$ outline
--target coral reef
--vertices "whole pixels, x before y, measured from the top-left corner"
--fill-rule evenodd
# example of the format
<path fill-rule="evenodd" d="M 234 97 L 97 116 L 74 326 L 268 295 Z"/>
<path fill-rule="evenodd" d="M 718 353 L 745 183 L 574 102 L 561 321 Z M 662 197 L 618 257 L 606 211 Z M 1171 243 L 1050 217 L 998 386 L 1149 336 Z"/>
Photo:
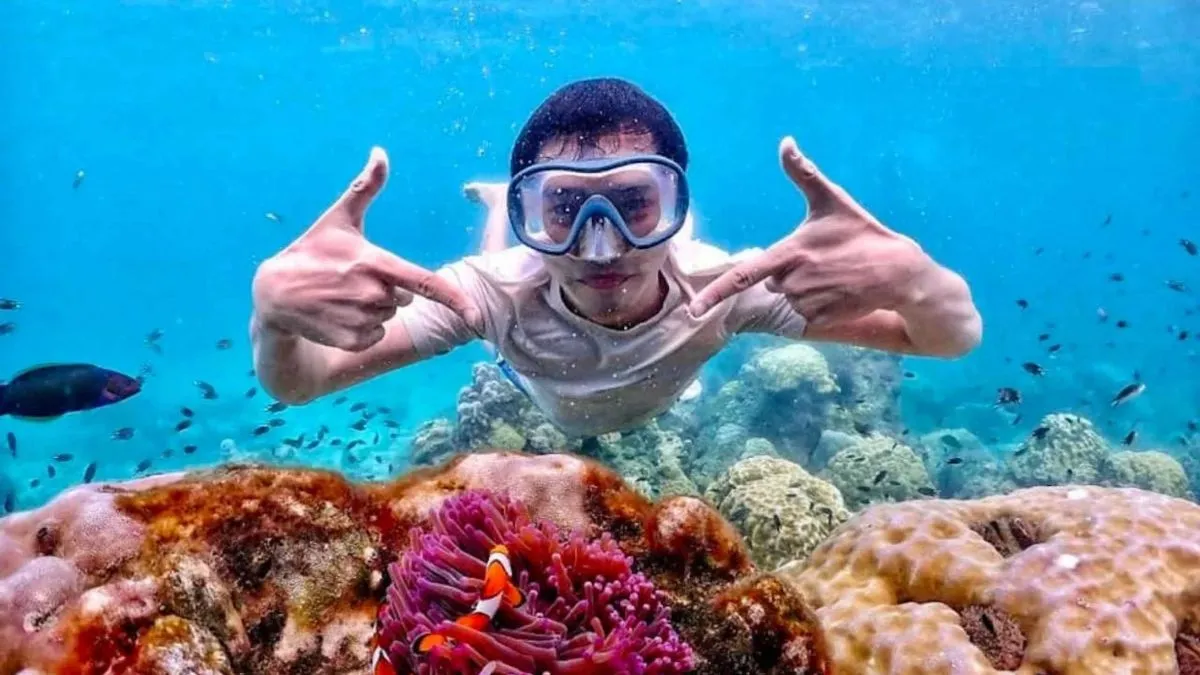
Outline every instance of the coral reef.
<path fill-rule="evenodd" d="M 1113 454 L 1107 458 L 1103 479 L 1104 484 L 1120 487 L 1135 487 L 1156 492 L 1170 496 L 1185 498 L 1189 497 L 1188 478 L 1181 463 L 1166 453 L 1155 451 L 1121 451 Z"/>
<path fill-rule="evenodd" d="M 834 486 L 811 475 L 800 466 L 785 460 L 763 455 L 741 460 L 710 485 L 705 495 L 745 536 L 755 563 L 763 569 L 771 570 L 784 563 L 803 559 L 839 525 L 849 517 L 840 493 Z"/>
<path fill-rule="evenodd" d="M 580 533 L 566 534 L 547 521 L 534 523 L 520 503 L 479 492 L 471 492 L 449 499 L 432 517 L 430 527 L 412 531 L 412 544 L 390 568 L 392 583 L 382 618 L 381 645 L 395 662 L 415 671 L 423 665 L 433 672 L 477 673 L 491 662 L 525 672 L 571 672 L 684 673 L 695 667 L 691 648 L 680 640 L 670 622 L 670 611 L 651 581 L 633 568 L 633 562 L 608 534 L 590 541 Z M 428 655 L 415 655 L 409 647 L 421 635 L 450 627 L 454 620 L 469 613 L 483 586 L 483 573 L 490 550 L 499 545 L 506 546 L 518 584 L 528 598 L 522 607 L 503 606 L 486 630 L 455 627 L 452 643 L 434 648 Z"/>
<path fill-rule="evenodd" d="M 1043 418 L 1039 426 L 1012 455 L 1007 462 L 1008 470 L 1014 480 L 1021 486 L 1060 485 L 1076 483 L 1096 483 L 1100 481 L 1108 453 L 1108 444 L 1087 419 L 1072 414 L 1052 414 Z"/>
<path fill-rule="evenodd" d="M 940 496 L 958 498 L 975 498 L 1010 492 L 1018 486 L 1006 473 L 1003 463 L 972 433 L 964 429 L 942 429 L 922 436 L 914 445 L 914 449 L 921 457 Z"/>
<path fill-rule="evenodd" d="M 558 606 L 545 612 L 577 636 L 600 635 L 608 653 L 669 658 L 683 664 L 685 641 L 694 648 L 695 673 L 821 673 L 820 636 L 795 591 L 768 579 L 756 580 L 747 550 L 732 526 L 700 499 L 682 496 L 652 503 L 598 463 L 571 456 L 489 452 L 462 456 L 391 482 L 355 484 L 332 472 L 237 466 L 191 474 L 164 476 L 124 485 L 92 485 L 66 493 L 42 508 L 0 520 L 0 673 L 109 673 L 118 674 L 363 672 L 368 662 L 373 626 L 386 589 L 388 563 L 431 548 L 419 532 L 437 533 L 439 509 L 461 494 L 481 489 L 520 513 L 508 531 L 533 608 L 575 598 L 593 608 L 587 622 Z M 605 592 L 624 593 L 638 607 L 618 622 L 606 624 Z M 461 529 L 461 550 L 471 550 L 482 531 Z M 584 584 L 567 593 L 558 585 L 564 571 Z M 579 643 L 567 640 L 559 654 L 576 654 Z M 585 568 L 588 560 L 598 561 L 599 572 Z"/>
<path fill-rule="evenodd" d="M 661 430 L 656 420 L 629 432 L 615 432 L 597 437 L 594 444 L 585 442 L 583 448 L 587 455 L 596 459 L 613 468 L 637 489 L 652 498 L 676 495 L 699 495 L 698 488 L 687 475 L 682 462 L 687 453 L 684 440 L 675 432 Z"/>
<path fill-rule="evenodd" d="M 870 507 L 852 519 L 803 562 L 783 567 L 779 574 L 796 586 L 814 609 L 835 671 L 861 675 L 945 673 L 1130 673 L 1167 674 L 1195 672 L 1200 612 L 1200 505 L 1141 490 L 1091 487 L 1040 487 L 971 502 L 935 500 Z"/>
<path fill-rule="evenodd" d="M 849 508 L 856 509 L 868 504 L 886 501 L 899 501 L 924 498 L 934 495 L 935 491 L 924 464 L 914 451 L 893 438 L 877 434 L 866 438 L 860 438 L 834 455 L 819 476 L 836 486 Z"/>

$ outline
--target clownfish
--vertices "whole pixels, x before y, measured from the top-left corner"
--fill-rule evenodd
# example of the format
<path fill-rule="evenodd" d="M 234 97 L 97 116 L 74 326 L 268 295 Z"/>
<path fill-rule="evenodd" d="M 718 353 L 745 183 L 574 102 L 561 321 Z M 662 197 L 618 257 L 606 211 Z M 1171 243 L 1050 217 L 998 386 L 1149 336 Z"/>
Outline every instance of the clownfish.
<path fill-rule="evenodd" d="M 370 642 L 369 647 L 373 648 L 372 653 L 369 673 L 372 675 L 397 675 L 396 671 L 389 655 L 379 643 L 379 639 L 381 627 L 381 622 L 379 616 L 377 616 L 374 624 L 374 628 Z M 381 615 L 384 607 L 380 607 L 380 613 Z"/>
<path fill-rule="evenodd" d="M 491 549 L 485 570 L 484 585 L 479 597 L 470 613 L 456 620 L 455 624 L 480 631 L 488 627 L 502 603 L 507 603 L 514 608 L 520 608 L 526 601 L 525 594 L 512 582 L 513 572 L 507 546 L 497 545 Z M 419 655 L 426 654 L 435 647 L 447 644 L 450 639 L 437 631 L 422 634 L 413 640 L 411 647 L 414 654 Z"/>

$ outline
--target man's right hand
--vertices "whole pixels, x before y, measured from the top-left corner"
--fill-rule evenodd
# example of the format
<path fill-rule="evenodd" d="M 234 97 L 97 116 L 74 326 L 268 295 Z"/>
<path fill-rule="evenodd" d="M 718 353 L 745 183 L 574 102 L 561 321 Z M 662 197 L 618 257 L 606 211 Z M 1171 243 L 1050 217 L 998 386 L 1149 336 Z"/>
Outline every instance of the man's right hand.
<path fill-rule="evenodd" d="M 382 148 L 373 148 L 365 168 L 338 200 L 298 239 L 259 266 L 253 282 L 253 298 L 256 316 L 263 327 L 302 337 L 313 342 L 350 351 L 362 351 L 381 341 L 385 334 L 384 324 L 418 295 L 451 308 L 479 333 L 483 330 L 480 310 L 462 290 L 442 276 L 407 261 L 369 242 L 364 235 L 364 218 L 366 210 L 382 188 L 388 175 L 388 159 Z"/>

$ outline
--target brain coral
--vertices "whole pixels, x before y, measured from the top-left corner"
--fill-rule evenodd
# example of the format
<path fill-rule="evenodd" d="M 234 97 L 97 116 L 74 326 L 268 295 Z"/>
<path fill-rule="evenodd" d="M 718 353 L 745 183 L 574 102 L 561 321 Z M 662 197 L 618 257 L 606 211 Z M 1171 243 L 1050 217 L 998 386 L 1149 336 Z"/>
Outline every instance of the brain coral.
<path fill-rule="evenodd" d="M 834 455 L 820 475 L 839 489 L 848 506 L 853 510 L 874 502 L 918 499 L 936 494 L 931 479 L 920 457 L 909 447 L 892 438 L 880 434 L 857 440 Z"/>
<path fill-rule="evenodd" d="M 1172 496 L 1185 498 L 1189 496 L 1188 479 L 1180 462 L 1163 452 L 1151 451 L 1135 452 L 1123 451 L 1112 454 L 1108 459 L 1105 474 L 1106 483 L 1117 486 L 1141 488 Z"/>
<path fill-rule="evenodd" d="M 745 535 L 755 563 L 765 569 L 772 569 L 784 563 L 804 558 L 839 525 L 849 517 L 840 493 L 834 486 L 813 476 L 798 465 L 785 460 L 766 456 L 758 456 L 739 461 L 711 484 L 705 496 Z"/>
<path fill-rule="evenodd" d="M 1018 484 L 1023 486 L 1056 485 L 1075 483 L 1095 483 L 1099 481 L 1108 455 L 1108 444 L 1097 432 L 1089 420 L 1070 414 L 1052 414 L 1043 418 L 1038 428 L 1011 456 L 1008 463 L 1009 471 Z"/>
<path fill-rule="evenodd" d="M 811 386 L 818 394 L 831 394 L 837 392 L 838 388 L 825 357 L 813 347 L 802 343 L 793 343 L 788 345 L 763 351 L 745 365 L 741 371 L 741 378 L 770 393 L 774 393 L 795 389 L 803 385 Z"/>
<path fill-rule="evenodd" d="M 803 563 L 784 567 L 780 574 L 794 583 L 815 609 L 836 671 L 858 675 L 993 674 L 1008 670 L 1024 675 L 1147 674 L 1200 674 L 1200 505 L 1137 489 L 1043 487 L 975 501 L 929 501 L 875 506 L 852 518 Z"/>

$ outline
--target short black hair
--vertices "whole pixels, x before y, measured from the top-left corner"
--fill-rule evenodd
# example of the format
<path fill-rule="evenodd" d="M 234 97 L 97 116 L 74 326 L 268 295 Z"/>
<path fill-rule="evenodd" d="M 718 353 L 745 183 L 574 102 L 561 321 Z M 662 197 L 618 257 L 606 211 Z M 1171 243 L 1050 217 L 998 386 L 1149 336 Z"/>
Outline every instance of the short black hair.
<path fill-rule="evenodd" d="M 573 82 L 553 92 L 531 115 L 517 137 L 511 154 L 510 169 L 512 175 L 535 163 L 543 145 L 552 138 L 565 136 L 576 137 L 584 146 L 596 143 L 602 137 L 620 132 L 648 134 L 654 142 L 657 154 L 676 162 L 682 168 L 687 169 L 688 154 L 682 132 L 675 120 L 663 105 L 635 84 L 618 78 L 594 78 Z"/>

